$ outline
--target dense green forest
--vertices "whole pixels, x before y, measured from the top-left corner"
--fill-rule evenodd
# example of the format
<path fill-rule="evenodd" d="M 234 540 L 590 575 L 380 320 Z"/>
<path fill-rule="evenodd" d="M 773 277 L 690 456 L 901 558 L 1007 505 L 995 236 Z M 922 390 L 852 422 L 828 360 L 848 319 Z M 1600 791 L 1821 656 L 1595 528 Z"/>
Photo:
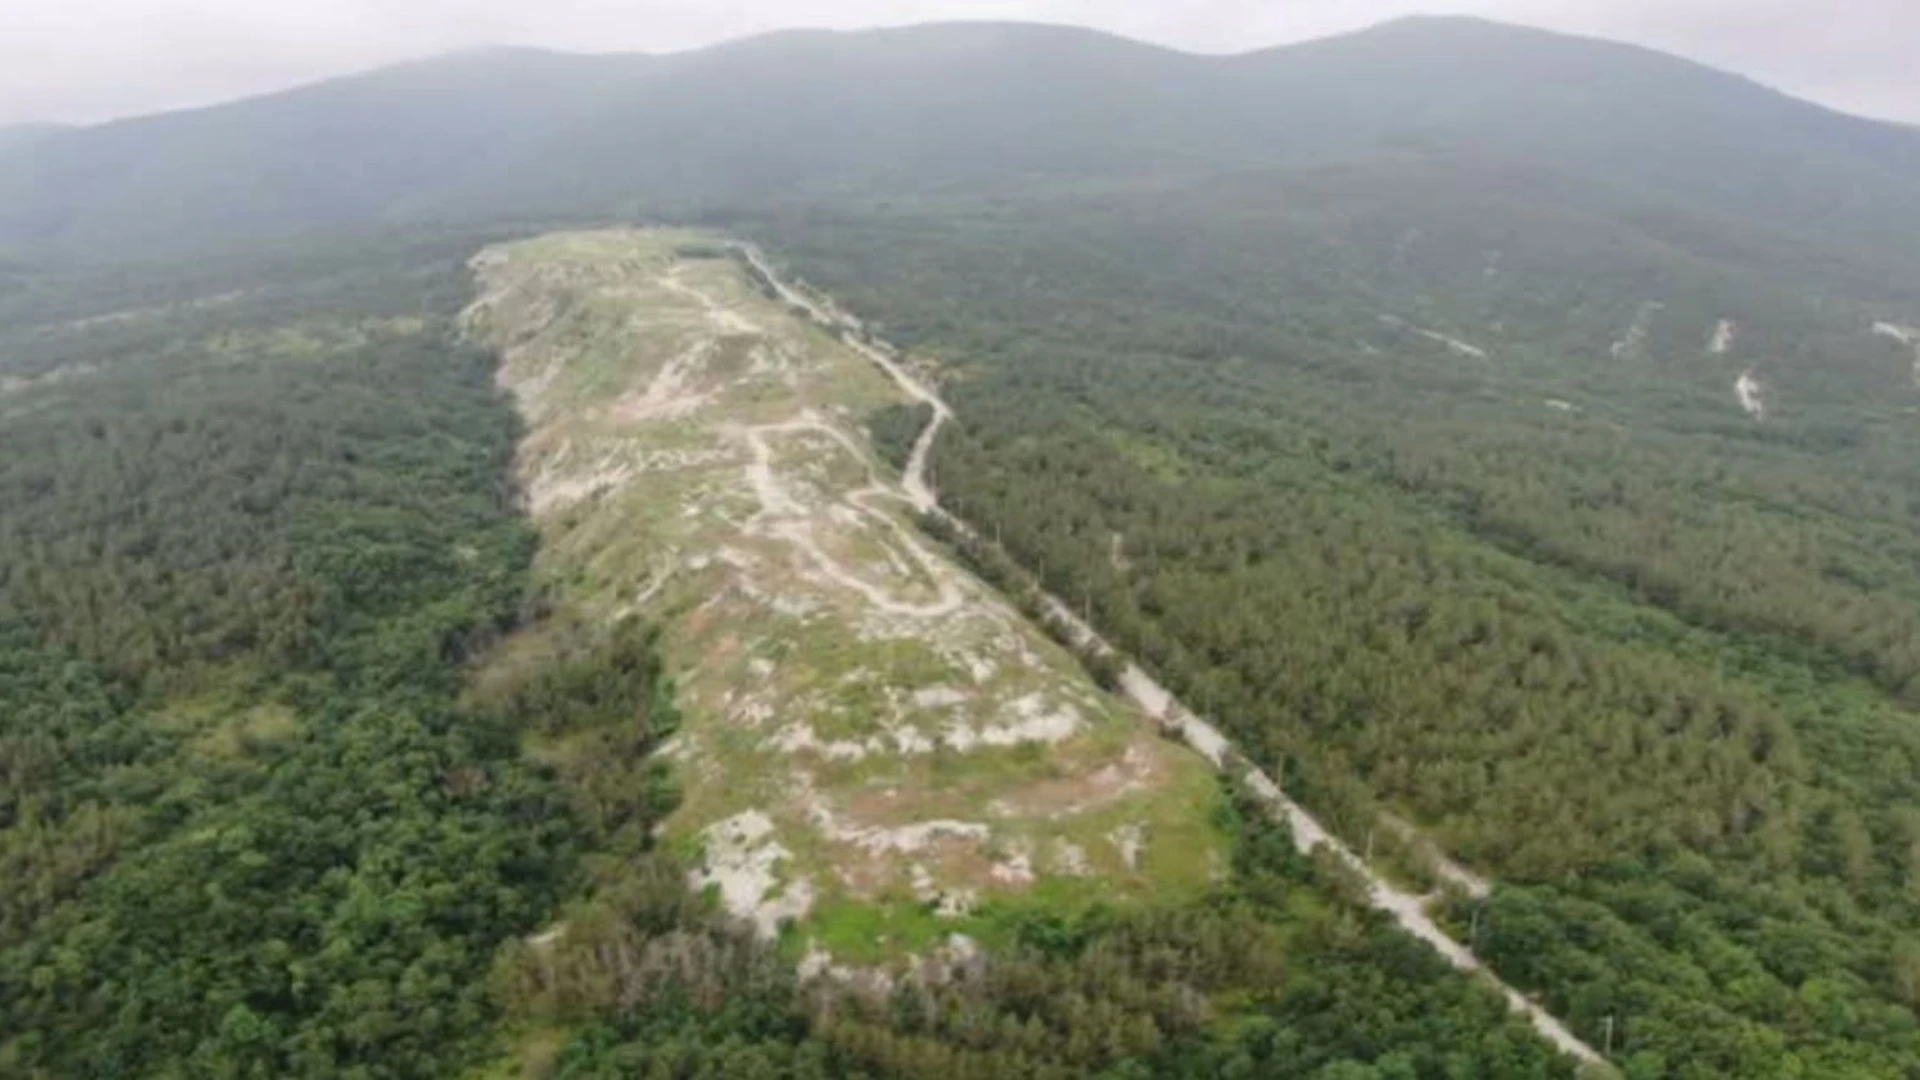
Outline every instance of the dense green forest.
<path fill-rule="evenodd" d="M 910 202 L 727 220 L 777 246 L 899 341 L 942 361 L 959 419 L 935 450 L 942 497 L 1001 544 L 974 562 L 1030 568 L 1211 716 L 1350 838 L 1398 813 L 1503 883 L 1487 903 L 1451 898 L 1443 917 L 1509 980 L 1538 996 L 1635 1077 L 1902 1076 L 1920 1066 L 1920 813 L 1912 360 L 1867 327 L 1915 302 L 1890 280 L 1817 251 L 1689 220 L 1621 230 L 1622 211 L 1568 209 L 1524 174 L 1411 156 L 1391 171 L 1346 168 L 1033 200 Z M 424 235 L 143 267 L 8 262 L 0 275 L 0 868 L 0 1072 L 30 1076 L 449 1076 L 505 1059 L 532 1075 L 1537 1077 L 1570 1072 L 1498 1002 L 1354 903 L 1351 884 L 1238 807 L 1235 874 L 1202 904 L 1008 921 L 987 960 L 957 956 L 886 989 L 799 981 L 795 941 L 760 943 L 685 888 L 688 866 L 652 841 L 678 790 L 655 747 L 675 729 L 674 692 L 645 625 L 582 626 L 548 610 L 527 576 L 533 545 L 507 476 L 518 428 L 485 356 L 455 334 L 476 236 Z M 927 414 L 902 407 L 870 419 L 880 453 L 901 462 Z M 1746 415 L 1731 385 L 1744 370 L 1764 380 L 1768 417 Z M 475 679 L 509 635 L 539 647 Z M 1722 318 L 1739 328 L 1727 354 L 1708 344 Z"/>
<path fill-rule="evenodd" d="M 1395 177 L 1346 167 L 1098 196 L 840 208 L 736 219 L 901 344 L 941 360 L 958 418 L 932 463 L 946 502 L 1061 595 L 1087 599 L 1100 625 L 1357 842 L 1386 810 L 1410 819 L 1504 883 L 1482 911 L 1457 902 L 1448 915 L 1498 969 L 1599 1044 L 1611 1025 L 1617 1059 L 1632 1077 L 1906 1076 L 1920 1065 L 1920 725 L 1914 712 L 1919 576 L 1912 357 L 1870 333 L 1872 313 L 1913 303 L 1802 248 L 1672 219 L 1639 232 L 1556 201 L 1527 176 L 1441 159 L 1409 160 Z M 1751 368 L 1768 388 L 1767 418 L 1746 415 L 1732 383 Z M 1725 355 L 1710 346 L 1719 319 L 1739 327 Z"/>
<path fill-rule="evenodd" d="M 528 224 L 670 219 L 718 225 L 759 242 L 940 369 L 956 412 L 931 462 L 944 502 L 989 538 L 960 552 L 996 583 L 1036 576 L 1226 730 L 1340 833 L 1358 842 L 1395 814 L 1500 883 L 1486 902 L 1450 894 L 1440 914 L 1459 938 L 1638 1079 L 1920 1077 L 1920 366 L 1900 327 L 1920 324 L 1920 141 L 1909 128 L 1846 117 L 1666 55 L 1471 20 L 1416 19 L 1289 49 L 1203 58 L 1069 28 L 988 24 L 782 35 L 660 58 L 491 50 L 381 70 L 230 105 L 89 127 L 0 130 L 0 1075 L 9 1077 L 1276 1076 L 1342 1080 L 1570 1075 L 1500 1001 L 1356 904 L 1353 883 L 1228 795 L 1233 868 L 1198 904 L 1004 919 L 984 960 L 964 950 L 894 982 L 800 980 L 797 936 L 763 943 L 686 888 L 690 854 L 654 842 L 680 791 L 658 748 L 679 723 L 673 682 L 643 621 L 588 626 L 541 595 L 510 469 L 520 430 L 487 356 L 457 333 L 475 250 Z M 928 413 L 899 407 L 867 419 L 881 456 L 903 463 Z"/>
<path fill-rule="evenodd" d="M 656 848 L 654 825 L 676 805 L 675 776 L 652 752 L 676 727 L 673 687 L 643 623 L 587 626 L 549 608 L 527 573 L 534 544 L 507 476 L 519 425 L 493 385 L 493 362 L 454 331 L 475 237 L 424 237 L 153 268 L 12 267 L 0 314 L 7 380 L 0 407 L 0 741 L 0 1074 L 27 1077 L 450 1077 L 509 1061 L 524 1076 L 1290 1076 L 1335 1078 L 1568 1077 L 1573 1068 L 1481 988 L 1365 909 L 1340 871 L 1310 859 L 1244 803 L 1221 804 L 1236 837 L 1234 875 L 1203 902 L 1155 909 L 1007 915 L 996 944 L 885 987 L 799 980 L 794 941 L 761 942 L 688 888 L 684 854 Z M 877 434 L 896 451 L 919 417 L 908 413 Z"/>
<path fill-rule="evenodd" d="M 488 1030 L 484 978 L 498 940 L 534 928 L 571 884 L 576 838 L 556 785 L 523 762 L 511 723 L 457 705 L 465 656 L 518 619 L 531 541 L 503 481 L 518 425 L 491 388 L 492 359 L 450 336 L 450 302 L 463 293 L 466 243 L 369 253 L 297 274 L 269 264 L 233 281 L 223 302 L 138 309 L 88 324 L 33 325 L 24 306 L 9 326 L 9 358 L 25 356 L 0 408 L 0 622 L 4 627 L 5 716 L 0 719 L 0 859 L 8 881 L 0 932 L 0 1072 L 25 1076 L 388 1076 L 441 1074 Z M 103 281 L 98 296 L 121 301 L 122 282 Z"/>

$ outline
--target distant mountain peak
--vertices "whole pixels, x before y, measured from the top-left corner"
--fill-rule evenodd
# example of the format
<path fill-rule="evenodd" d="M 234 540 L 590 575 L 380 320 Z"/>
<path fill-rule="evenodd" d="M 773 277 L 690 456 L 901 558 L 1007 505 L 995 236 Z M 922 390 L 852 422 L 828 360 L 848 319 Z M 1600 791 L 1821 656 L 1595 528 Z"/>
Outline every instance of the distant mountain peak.
<path fill-rule="evenodd" d="M 475 49 L 212 108 L 114 123 L 52 140 L 24 136 L 0 153 L 0 244 L 192 243 L 214 232 L 297 230 L 422 218 L 675 213 L 807 199 L 1019 192 L 1027 187 L 1280 168 L 1408 150 L 1524 165 L 1653 201 L 1874 246 L 1920 215 L 1920 140 L 1913 129 L 1841 116 L 1699 64 L 1638 47 L 1461 16 L 1415 16 L 1343 36 L 1229 57 L 1184 53 L 1094 30 L 1048 23 L 960 21 L 854 31 L 792 30 L 676 54 L 572 54 L 517 47 Z"/>

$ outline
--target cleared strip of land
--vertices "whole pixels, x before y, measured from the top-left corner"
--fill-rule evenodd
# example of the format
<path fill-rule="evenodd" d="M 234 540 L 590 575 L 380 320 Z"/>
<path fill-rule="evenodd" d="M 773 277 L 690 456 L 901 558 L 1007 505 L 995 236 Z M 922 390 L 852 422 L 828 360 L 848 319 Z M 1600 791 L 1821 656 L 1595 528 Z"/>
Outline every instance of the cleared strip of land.
<path fill-rule="evenodd" d="M 883 371 L 872 348 L 821 331 L 814 314 L 758 289 L 743 263 L 709 239 L 688 233 L 622 230 L 558 235 L 492 249 L 475 261 L 482 294 L 468 315 L 472 332 L 502 350 L 501 384 L 514 394 L 528 425 L 517 468 L 543 541 L 537 569 L 560 610 L 591 623 L 636 615 L 660 626 L 686 722 L 670 749 L 685 789 L 685 803 L 667 825 L 670 842 L 698 855 L 697 886 L 713 888 L 727 907 L 773 936 L 791 923 L 796 949 L 867 963 L 901 957 L 989 927 L 997 910 L 1198 896 L 1224 869 L 1222 840 L 1209 822 L 1216 786 L 1203 760 L 1158 736 L 1130 702 L 1099 690 L 1071 655 L 914 529 L 911 515 L 931 494 L 882 468 L 866 440 L 866 417 L 915 396 L 903 371 Z M 498 664 L 539 663 L 539 632 L 509 645 Z"/>

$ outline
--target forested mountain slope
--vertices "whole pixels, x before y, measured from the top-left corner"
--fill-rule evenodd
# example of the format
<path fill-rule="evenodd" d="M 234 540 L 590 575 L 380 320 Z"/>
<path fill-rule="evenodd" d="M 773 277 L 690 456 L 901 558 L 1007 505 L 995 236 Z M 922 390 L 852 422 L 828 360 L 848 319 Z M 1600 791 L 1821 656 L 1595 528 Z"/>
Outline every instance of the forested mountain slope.
<path fill-rule="evenodd" d="M 450 334 L 470 242 L 361 252 L 345 273 L 309 273 L 293 288 L 262 284 L 285 270 L 226 277 L 227 304 L 119 312 L 93 322 L 40 325 L 16 310 L 4 354 L 32 339 L 61 355 L 0 373 L 0 861 L 0 1072 L 12 1076 L 429 1074 L 470 1053 L 491 1011 L 483 982 L 497 942 L 538 922 L 572 880 L 578 834 L 554 785 L 518 756 L 512 719 L 458 707 L 462 657 L 517 618 L 531 542 L 502 481 L 517 425 L 492 390 L 492 358 Z"/>
<path fill-rule="evenodd" d="M 1610 1023 L 1629 1076 L 1896 1076 L 1920 1062 L 1920 853 L 1916 673 L 1915 354 L 1874 312 L 1914 310 L 1881 281 L 1708 220 L 1593 216 L 1529 174 L 1409 154 L 1396 176 L 1345 167 L 1237 177 L 1183 189 L 779 215 L 740 221 L 897 340 L 945 359 L 957 423 L 934 452 L 945 500 L 1062 595 L 1088 597 L 1098 623 L 1239 738 L 1355 843 L 1395 814 L 1506 883 L 1482 911 L 1454 908 L 1485 956 L 1596 1042 Z"/>
<path fill-rule="evenodd" d="M 1643 48 L 1457 18 L 1412 18 L 1366 32 L 1235 58 L 1237 100 L 1267 115 L 1273 138 L 1350 153 L 1379 143 L 1455 152 L 1476 160 L 1526 161 L 1581 179 L 1757 226 L 1876 247 L 1886 226 L 1915 220 L 1914 176 L 1920 172 L 1920 144 L 1910 128 L 1854 118 L 1780 94 L 1744 79 Z"/>
<path fill-rule="evenodd" d="M 528 134 L 593 110 L 646 67 L 645 58 L 564 57 L 532 50 L 488 50 L 395 67 L 232 104 L 59 131 L 0 155 L 0 237 L 13 244 L 147 255 L 215 247 L 224 241 L 375 221 L 401 214 L 412 200 L 439 192 L 457 177 L 516 147 Z"/>
<path fill-rule="evenodd" d="M 47 123 L 24 123 L 22 124 L 0 125 L 0 150 L 23 145 L 31 141 L 46 137 L 64 129 L 62 125 Z"/>
<path fill-rule="evenodd" d="M 821 197 L 932 195 L 1200 175 L 1218 170 L 1363 158 L 1407 148 L 1529 163 L 1587 186 L 1730 218 L 1765 232 L 1797 233 L 1912 264 L 1911 251 L 1886 239 L 1920 224 L 1910 178 L 1920 165 L 1920 138 L 1910 129 L 1833 114 L 1728 75 L 1643 50 L 1472 21 L 1415 19 L 1332 40 L 1225 58 L 1197 57 L 1071 28 L 966 23 L 860 33 L 795 32 L 678 55 L 585 57 L 522 51 L 468 53 L 205 110 L 117 122 L 0 150 L 0 246 L 122 251 L 379 220 L 677 213 Z"/>

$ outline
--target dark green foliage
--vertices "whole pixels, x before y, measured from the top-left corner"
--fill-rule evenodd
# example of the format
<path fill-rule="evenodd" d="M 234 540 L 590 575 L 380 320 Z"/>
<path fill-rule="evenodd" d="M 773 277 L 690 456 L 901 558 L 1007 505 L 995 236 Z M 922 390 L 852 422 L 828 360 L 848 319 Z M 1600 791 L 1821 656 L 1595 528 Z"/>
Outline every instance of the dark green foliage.
<path fill-rule="evenodd" d="M 670 736 L 679 725 L 656 648 L 657 634 L 637 620 L 628 617 L 609 630 L 570 625 L 546 628 L 553 652 L 514 683 L 492 689 L 493 706 L 547 736 L 621 724 L 634 725 L 640 738 L 653 742 Z"/>
<path fill-rule="evenodd" d="M 887 407 L 870 415 L 867 421 L 868 432 L 875 449 L 883 459 L 896 469 L 904 470 L 908 463 L 913 446 L 932 418 L 932 407 L 922 404 L 901 404 Z"/>
<path fill-rule="evenodd" d="M 257 783 L 210 791 L 183 807 L 178 830 L 118 862 L 69 906 L 46 917 L 29 944 L 7 953 L 1 989 L 21 1057 L 63 1075 L 111 1076 L 184 1070 L 184 1075 L 438 1075 L 486 1028 L 492 1009 L 475 985 L 502 934 L 534 927 L 555 899 L 571 837 L 550 788 L 517 762 L 512 737 L 426 705 L 371 704 L 360 714 L 316 717 L 327 728 L 276 759 Z"/>
<path fill-rule="evenodd" d="M 1417 22 L 1298 50 L 1210 61 L 1069 31 L 983 26 L 774 38 L 668 60 L 480 53 L 219 109 L 71 132 L 0 135 L 0 248 L 65 255 L 218 248 L 240 238 L 400 221 L 697 215 L 762 235 L 900 341 L 949 360 L 960 418 L 936 450 L 939 486 L 983 538 L 948 542 L 1070 645 L 1031 577 L 1091 617 L 1352 836 L 1391 807 L 1511 884 L 1450 918 L 1501 971 L 1597 1042 L 1608 1023 L 1629 1077 L 1900 1076 L 1920 1069 L 1920 583 L 1911 356 L 1864 332 L 1874 319 L 1920 320 L 1910 236 L 1920 216 L 1912 132 L 1829 115 L 1713 73 L 1636 51 L 1461 22 Z M 1493 998 L 1341 897 L 1348 882 L 1246 821 L 1231 887 L 1195 908 L 1012 924 L 996 961 L 876 1001 L 797 990 L 790 963 L 702 908 L 651 834 L 678 794 L 653 749 L 678 721 L 645 628 L 542 625 L 537 662 L 463 694 L 466 663 L 522 618 L 530 541 L 504 480 L 516 430 L 482 357 L 451 332 L 475 238 L 454 233 L 168 265 L 0 260 L 0 1073 L 10 1076 L 451 1076 L 473 1061 L 505 1012 L 571 1033 L 555 1075 L 1564 1077 L 1568 1071 Z M 872 418 L 874 442 L 900 465 L 925 415 L 902 408 Z M 1740 414 L 1730 384 L 1750 365 L 1774 398 L 1765 424 Z M 1706 352 L 1717 319 L 1739 322 L 1735 353 Z"/>
<path fill-rule="evenodd" d="M 165 365 L 138 365 L 100 375 L 60 409 L 35 410 L 0 429 L 0 496 L 10 511 L 2 527 L 10 560 L 0 571 L 0 585 L 57 639 L 132 678 L 258 654 L 290 667 L 326 669 L 357 680 L 391 679 L 457 657 L 464 638 L 497 626 L 517 601 L 517 567 L 529 551 L 525 534 L 496 523 L 505 499 L 500 479 L 515 427 L 485 396 L 490 358 L 404 334 L 371 332 L 365 341 L 253 361 L 217 350 Z M 437 602 L 431 640 L 429 623 L 393 621 Z M 448 394 L 450 379 L 483 390 Z"/>
<path fill-rule="evenodd" d="M 0 728 L 0 872 L 11 885 L 0 893 L 0 949 L 21 941 L 34 923 L 142 833 L 140 812 L 124 804 L 145 798 L 163 784 L 163 765 L 179 740 L 129 717 L 127 692 L 85 662 L 58 648 L 42 644 L 28 626 L 15 622 L 0 627 L 0 700 L 5 702 L 4 728 Z"/>
<path fill-rule="evenodd" d="M 1495 902 L 1487 953 L 1520 987 L 1542 994 L 1594 1043 L 1611 1016 L 1639 1076 L 1897 1075 L 1919 1067 L 1920 749 L 1913 699 L 1917 562 L 1911 359 L 1867 333 L 1887 286 L 1796 246 L 1747 239 L 1750 262 L 1720 225 L 1590 216 L 1544 198 L 1510 172 L 1429 160 L 1401 178 L 1350 167 L 1104 196 L 772 216 L 754 228 L 897 341 L 947 357 L 958 419 L 934 450 L 943 501 L 996 543 L 966 553 L 990 580 L 1019 580 L 1026 567 L 1204 711 L 1356 842 L 1385 807 L 1419 820 L 1455 852 L 1522 887 Z M 1764 423 L 1740 412 L 1731 381 L 1756 364 L 1775 393 Z M 1735 354 L 1711 355 L 1707 337 L 1722 316 L 1741 325 Z M 1609 348 L 1654 299 L 1639 350 Z M 1414 328 L 1464 337 L 1486 356 L 1450 349 Z"/>
<path fill-rule="evenodd" d="M 1608 1016 L 1616 1018 L 1615 1045 L 1631 1076 L 1665 1075 L 1875 1077 L 1904 1075 L 1920 1046 L 1913 1020 L 1915 970 L 1910 949 L 1892 944 L 1883 927 L 1854 915 L 1835 927 L 1832 918 L 1774 883 L 1738 884 L 1716 879 L 1709 866 L 1684 863 L 1661 877 L 1646 870 L 1616 869 L 1578 891 L 1545 888 L 1503 889 L 1480 911 L 1478 942 L 1484 957 L 1523 985 L 1539 988 L 1550 1008 L 1586 1030 L 1599 1030 Z"/>
<path fill-rule="evenodd" d="M 796 988 L 791 969 L 686 902 L 677 873 L 660 863 L 546 952 L 526 945 L 503 962 L 499 983 L 531 1017 L 588 1021 L 556 1060 L 555 1077 L 780 1075 L 953 1080 L 1004 1077 L 1175 1077 L 1268 1076 L 1564 1078 L 1573 1072 L 1488 991 L 1454 975 L 1435 955 L 1361 908 L 1325 903 L 1329 888 L 1316 860 L 1301 855 L 1255 803 L 1243 799 L 1226 813 L 1238 834 L 1232 884 L 1204 903 L 1167 911 L 1024 917 L 1009 925 L 1009 942 L 988 960 L 954 958 L 879 994 L 829 983 Z"/>
<path fill-rule="evenodd" d="M 680 717 L 673 700 L 673 685 L 660 664 L 656 632 L 630 616 L 607 629 L 554 618 L 540 626 L 541 653 L 533 659 L 497 672 L 470 697 L 476 707 L 563 750 L 547 755 L 573 808 L 576 838 L 587 850 L 633 856 L 652 849 L 653 827 L 679 805 L 679 787 L 667 762 L 649 757 L 655 748 L 678 728 Z"/>
<path fill-rule="evenodd" d="M 313 279 L 267 280 L 220 312 L 196 307 L 51 332 L 89 366 L 7 396 L 0 434 L 0 776 L 0 855 L 9 883 L 0 910 L 0 1073 L 27 1076 L 446 1076 L 486 1035 L 493 1011 L 482 978 L 501 938 L 537 927 L 570 884 L 577 836 L 559 790 L 520 758 L 517 718 L 458 708 L 463 658 L 518 617 L 531 543 L 503 480 L 518 428 L 491 386 L 491 359 L 454 343 L 447 298 L 459 296 L 460 258 L 425 263 L 402 251 L 364 266 L 368 277 L 421 282 L 417 292 L 364 306 L 351 283 L 334 295 Z M 417 322 L 372 321 L 397 305 Z"/>

